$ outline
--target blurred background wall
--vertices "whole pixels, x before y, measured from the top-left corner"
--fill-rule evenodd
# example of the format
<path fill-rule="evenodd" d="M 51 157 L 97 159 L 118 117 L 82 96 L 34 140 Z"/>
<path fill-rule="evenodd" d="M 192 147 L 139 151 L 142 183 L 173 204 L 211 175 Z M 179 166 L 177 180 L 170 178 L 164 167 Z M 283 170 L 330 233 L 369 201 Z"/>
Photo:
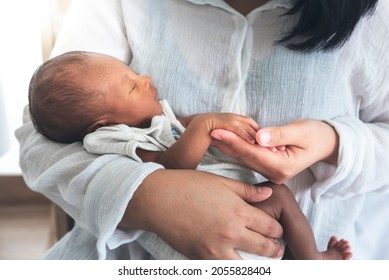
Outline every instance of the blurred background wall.
<path fill-rule="evenodd" d="M 71 0 L 0 0 L 0 155 L 0 259 L 39 259 L 42 255 L 63 233 L 63 213 L 59 212 L 57 208 L 42 196 L 28 189 L 24 183 L 18 163 L 19 155 L 19 146 L 13 132 L 22 125 L 22 113 L 24 108 L 28 103 L 28 87 L 31 76 L 37 67 L 48 58 L 65 14 Z"/>
<path fill-rule="evenodd" d="M 0 176 L 6 174 L 20 174 L 20 170 L 18 166 L 18 145 L 13 134 L 15 129 L 22 124 L 22 111 L 24 107 L 28 102 L 27 93 L 29 80 L 34 70 L 48 57 L 55 40 L 56 35 L 59 31 L 63 16 L 71 0 L 0 0 L 0 108 Z"/>

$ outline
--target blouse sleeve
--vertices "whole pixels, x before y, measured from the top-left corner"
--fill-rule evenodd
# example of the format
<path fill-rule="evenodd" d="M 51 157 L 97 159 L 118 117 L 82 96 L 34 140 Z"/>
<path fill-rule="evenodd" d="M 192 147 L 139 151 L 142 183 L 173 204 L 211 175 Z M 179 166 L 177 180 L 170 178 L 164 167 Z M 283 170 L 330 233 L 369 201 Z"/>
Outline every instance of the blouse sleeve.
<path fill-rule="evenodd" d="M 133 240 L 139 235 L 139 231 L 124 233 L 116 229 L 133 194 L 144 178 L 152 172 L 163 167 L 153 163 L 141 164 L 121 155 L 108 155 L 98 156 L 87 153 L 79 142 L 67 145 L 52 142 L 36 132 L 32 124 L 26 107 L 24 113 L 22 126 L 16 132 L 16 136 L 20 144 L 20 164 L 25 181 L 30 188 L 43 194 L 60 206 L 85 230 L 97 237 L 97 248 L 100 258 L 106 258 L 106 245 L 112 249 L 125 242 Z M 53 56 L 71 50 L 83 50 L 103 52 L 114 56 L 124 61 L 129 61 L 131 52 L 127 42 L 122 21 L 121 2 L 116 0 L 73 0 L 66 17 L 53 52 Z"/>
<path fill-rule="evenodd" d="M 376 12 L 370 17 L 364 19 L 352 40 L 345 46 L 347 50 L 342 58 L 348 63 L 353 62 L 348 78 L 349 88 L 351 89 L 352 99 L 357 116 L 342 116 L 326 121 L 335 128 L 340 138 L 338 166 L 332 169 L 324 163 L 320 162 L 311 167 L 318 181 L 313 187 L 313 199 L 318 200 L 320 196 L 328 197 L 347 198 L 359 194 L 369 192 L 389 192 L 389 186 L 389 59 L 389 10 L 387 1 L 380 1 Z"/>

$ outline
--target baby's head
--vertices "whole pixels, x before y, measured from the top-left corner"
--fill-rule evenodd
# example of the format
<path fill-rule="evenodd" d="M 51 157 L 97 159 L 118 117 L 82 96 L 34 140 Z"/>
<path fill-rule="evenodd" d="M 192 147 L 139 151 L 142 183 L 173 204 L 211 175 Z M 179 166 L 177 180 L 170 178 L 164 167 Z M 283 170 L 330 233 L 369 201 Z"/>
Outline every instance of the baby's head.
<path fill-rule="evenodd" d="M 90 53 L 75 51 L 69 52 L 49 60 L 40 66 L 35 72 L 31 79 L 29 89 L 29 106 L 31 118 L 37 131 L 52 140 L 67 143 L 81 141 L 85 135 L 86 129 L 90 122 L 94 120 L 96 114 L 103 106 L 105 102 L 104 94 L 99 87 L 92 83 L 91 77 L 94 75 L 95 70 L 90 62 Z"/>
<path fill-rule="evenodd" d="M 67 143 L 82 141 L 85 135 L 96 130 L 98 127 L 119 124 L 125 124 L 130 126 L 145 127 L 150 124 L 152 117 L 162 113 L 162 108 L 157 98 L 157 91 L 147 76 L 140 76 L 122 62 L 108 55 L 86 52 L 72 51 L 49 60 L 40 66 L 34 74 L 30 82 L 29 93 L 29 106 L 31 118 L 37 131 L 50 139 L 58 142 Z"/>

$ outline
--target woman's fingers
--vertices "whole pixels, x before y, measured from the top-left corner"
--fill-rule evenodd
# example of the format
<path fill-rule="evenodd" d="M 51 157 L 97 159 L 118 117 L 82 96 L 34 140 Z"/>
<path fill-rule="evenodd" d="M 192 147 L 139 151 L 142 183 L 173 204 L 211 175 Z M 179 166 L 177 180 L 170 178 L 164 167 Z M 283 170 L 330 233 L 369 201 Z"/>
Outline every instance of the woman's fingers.
<path fill-rule="evenodd" d="M 251 203 L 258 202 L 262 201 L 268 198 L 272 193 L 272 189 L 268 187 L 263 186 L 261 187 L 251 185 L 243 182 L 238 184 L 235 180 L 230 180 L 231 184 L 227 184 L 227 186 L 231 189 L 241 198 L 246 201 Z"/>
<path fill-rule="evenodd" d="M 268 214 L 261 210 L 253 206 L 247 206 L 255 209 L 251 209 L 247 212 L 250 213 L 247 217 L 246 227 L 251 230 L 257 233 L 261 233 L 263 236 L 272 238 L 277 239 L 282 236 L 283 230 L 281 226 L 277 220 L 273 217 L 269 216 Z"/>
<path fill-rule="evenodd" d="M 248 230 L 246 234 L 248 241 L 243 244 L 240 249 L 245 252 L 261 256 L 272 258 L 280 258 L 283 254 L 283 249 L 280 243 L 275 241 L 274 239 L 265 237 L 253 231 Z"/>
<path fill-rule="evenodd" d="M 242 239 L 239 249 L 249 253 L 270 257 L 276 257 L 280 255 L 281 248 L 280 244 L 273 241 L 273 239 L 278 239 L 282 236 L 283 230 L 278 221 L 261 210 L 248 204 L 243 211 L 241 210 L 240 214 L 246 222 L 246 229 L 242 236 L 245 239 Z M 236 182 L 228 187 L 246 201 L 254 202 L 256 200 L 261 201 L 267 198 L 271 195 L 272 189 L 264 186 L 257 186 L 241 183 L 237 184 Z"/>
<path fill-rule="evenodd" d="M 268 237 L 275 238 L 279 238 L 282 234 L 282 228 L 280 224 L 272 217 L 267 214 L 261 210 L 247 204 L 246 217 L 246 227 L 252 231 L 259 232 Z M 272 190 L 270 187 L 260 186 L 254 186 L 249 184 L 232 181 L 232 184 L 227 186 L 231 189 L 240 197 L 246 201 L 254 203 L 262 201 L 270 197 Z"/>
<path fill-rule="evenodd" d="M 339 136 L 334 128 L 326 122 L 315 120 L 299 120 L 284 126 L 264 128 L 258 131 L 256 135 L 256 140 L 258 144 L 264 147 L 285 146 L 293 146 L 305 151 L 312 155 L 314 162 L 324 160 L 332 164 L 336 164 L 338 158 Z"/>
<path fill-rule="evenodd" d="M 256 140 L 258 144 L 264 147 L 275 147 L 279 146 L 292 145 L 300 147 L 304 144 L 305 139 L 309 136 L 310 133 L 317 133 L 316 129 L 307 120 L 302 126 L 302 122 L 297 121 L 284 126 L 263 128 L 258 131 L 256 135 Z"/>

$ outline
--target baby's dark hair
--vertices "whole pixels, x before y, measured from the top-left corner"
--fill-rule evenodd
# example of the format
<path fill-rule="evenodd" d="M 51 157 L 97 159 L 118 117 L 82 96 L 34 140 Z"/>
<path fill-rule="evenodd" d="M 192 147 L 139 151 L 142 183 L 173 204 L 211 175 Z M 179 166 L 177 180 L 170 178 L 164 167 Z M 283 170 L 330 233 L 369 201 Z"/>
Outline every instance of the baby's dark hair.
<path fill-rule="evenodd" d="M 93 100 L 103 95 L 100 91 L 91 85 L 81 82 L 84 75 L 94 70 L 89 67 L 88 58 L 90 57 L 88 52 L 72 51 L 63 54 L 49 60 L 44 63 L 36 70 L 31 79 L 29 87 L 29 108 L 32 121 L 36 130 L 49 139 L 59 142 L 66 143 L 81 141 L 86 134 L 87 128 L 92 120 L 91 112 L 95 112 L 96 108 L 92 108 Z"/>

